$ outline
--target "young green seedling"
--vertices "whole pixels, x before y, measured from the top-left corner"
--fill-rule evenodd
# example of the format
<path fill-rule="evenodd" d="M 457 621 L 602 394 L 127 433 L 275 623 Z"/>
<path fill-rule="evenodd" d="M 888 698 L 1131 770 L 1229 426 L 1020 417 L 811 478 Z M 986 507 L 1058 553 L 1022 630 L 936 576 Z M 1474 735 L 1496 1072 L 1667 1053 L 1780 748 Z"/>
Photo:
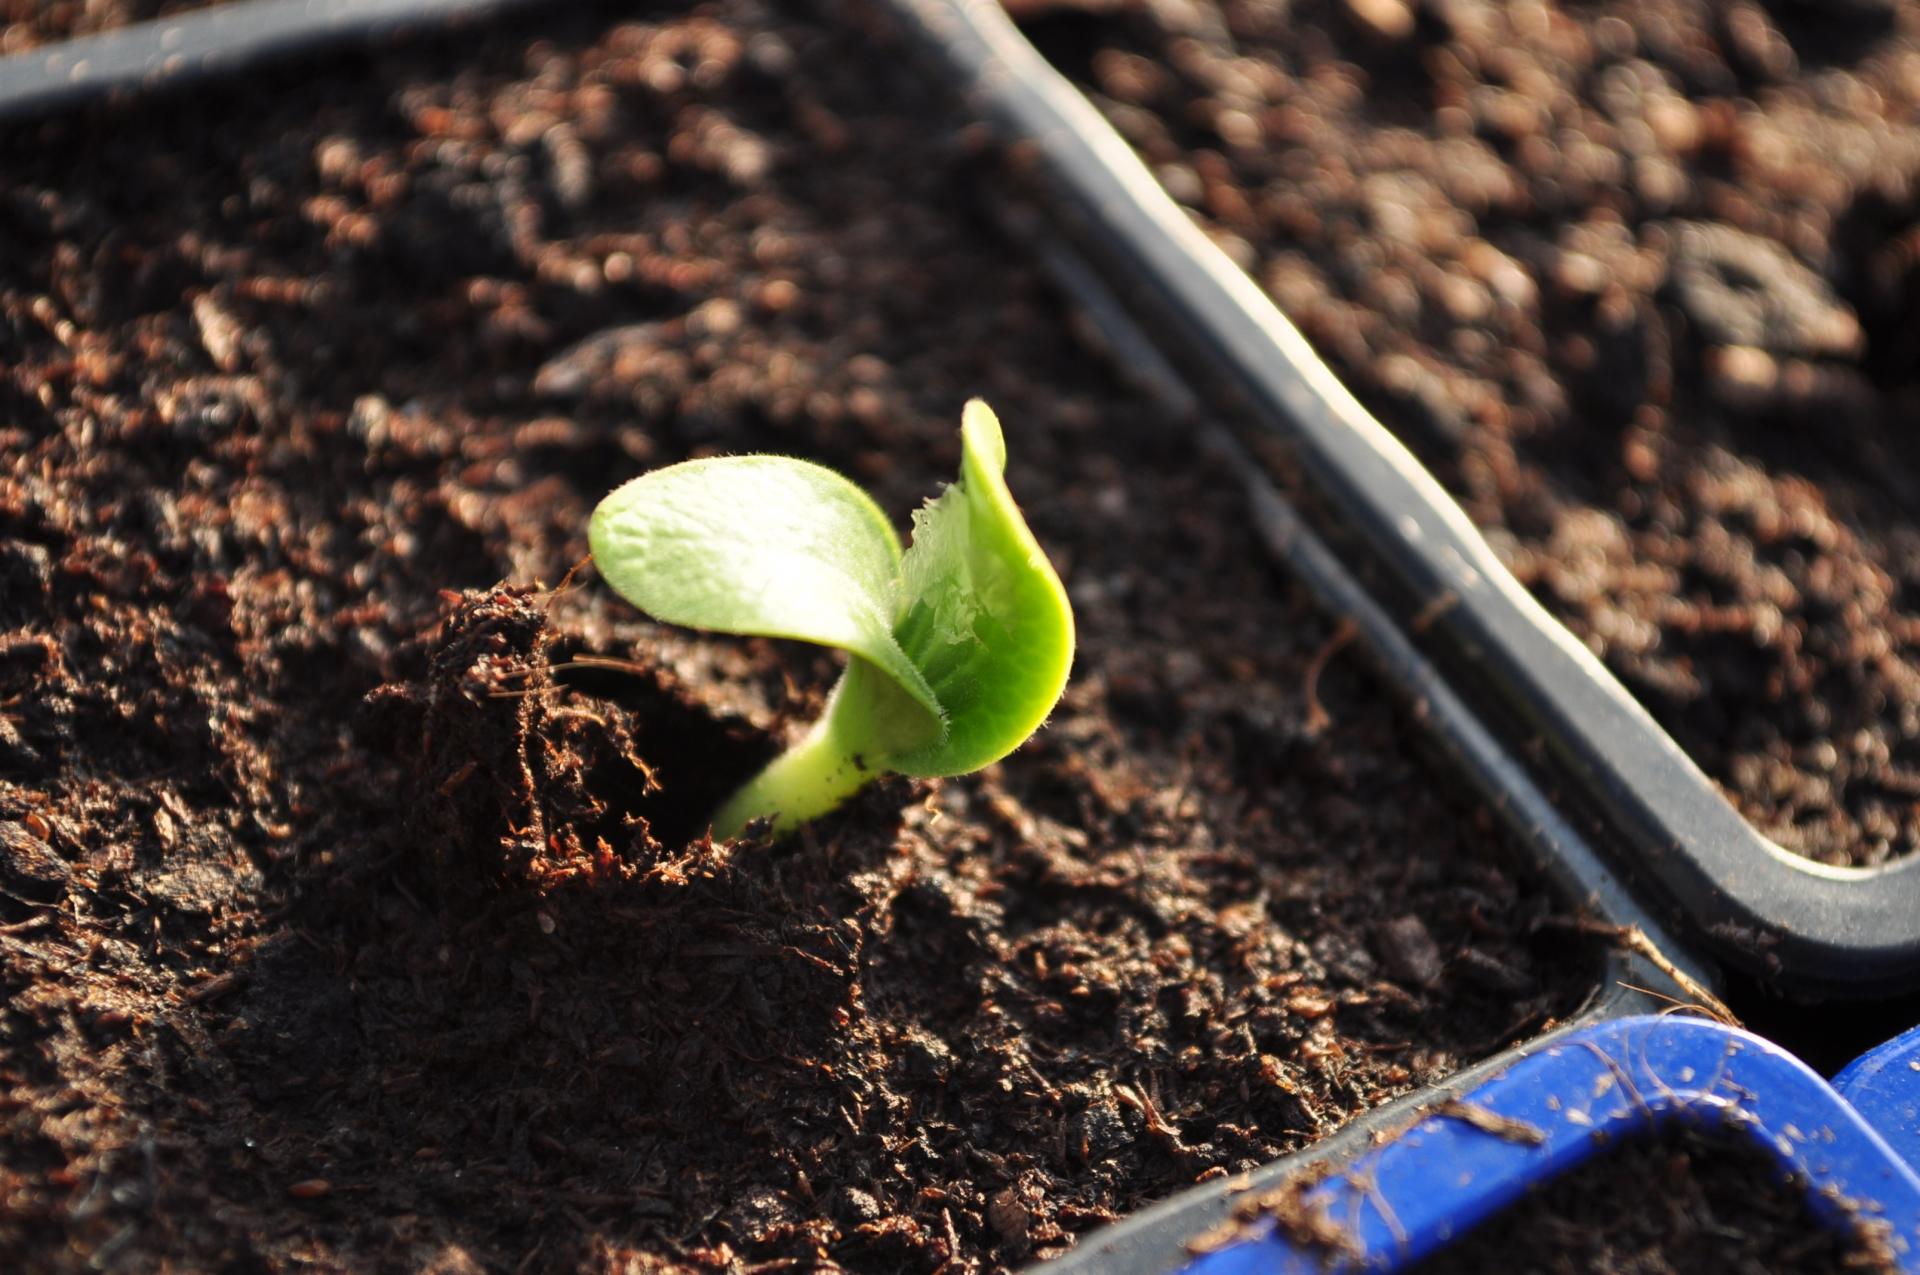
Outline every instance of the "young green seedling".
<path fill-rule="evenodd" d="M 646 474 L 616 489 L 595 509 L 588 534 L 596 566 L 615 590 L 660 621 L 729 633 L 798 639 L 844 649 L 850 660 L 818 723 L 722 805 L 712 820 L 714 836 L 730 837 L 763 816 L 779 834 L 826 813 L 884 772 L 930 777 L 968 774 L 1008 754 L 1041 724 L 1063 691 L 1073 651 L 1073 622 L 1065 591 L 1006 489 L 1004 439 L 993 412 L 976 399 L 964 410 L 959 480 L 915 514 L 912 546 L 905 551 L 880 508 L 846 477 L 811 462 L 761 455 L 688 461 Z"/>

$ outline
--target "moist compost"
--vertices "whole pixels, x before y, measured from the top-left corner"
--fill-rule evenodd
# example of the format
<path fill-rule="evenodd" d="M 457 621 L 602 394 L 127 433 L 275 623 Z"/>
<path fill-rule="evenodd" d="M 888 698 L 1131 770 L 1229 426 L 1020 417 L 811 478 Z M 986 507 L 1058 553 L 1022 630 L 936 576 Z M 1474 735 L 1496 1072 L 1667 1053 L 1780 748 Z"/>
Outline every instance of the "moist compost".
<path fill-rule="evenodd" d="M 1686 1275 L 1710 1271 L 1741 1275 L 1819 1275 L 1900 1270 L 1884 1225 L 1841 1204 L 1851 1221 L 1844 1227 L 1824 1222 L 1812 1212 L 1805 1181 L 1782 1178 L 1773 1158 L 1758 1144 L 1729 1130 L 1679 1126 L 1653 1137 L 1629 1142 L 1544 1185 L 1437 1255 L 1408 1269 L 1411 1275 L 1471 1275 L 1496 1269 L 1522 1275 Z"/>
<path fill-rule="evenodd" d="M 10 1270 L 1004 1270 L 1191 1182 L 1251 1167 L 1537 1029 L 1593 988 L 1595 957 L 1444 772 L 1352 653 L 1315 663 L 1338 629 L 1254 549 L 1232 478 L 1073 340 L 1071 318 L 994 226 L 983 165 L 911 67 L 854 15 L 832 28 L 734 0 L 625 21 L 573 7 L 524 23 L 167 103 L 12 130 L 0 145 L 0 455 L 0 1265 Z M 653 465 L 727 450 L 801 453 L 856 475 L 900 521 L 957 469 L 959 407 L 978 393 L 1006 422 L 1012 487 L 1071 591 L 1082 641 L 1073 681 L 1047 729 L 1004 764 L 962 781 L 883 782 L 788 844 L 710 844 L 701 831 L 713 805 L 823 703 L 836 663 L 812 649 L 657 629 L 581 568 L 588 511 L 613 484 Z"/>
<path fill-rule="evenodd" d="M 1920 6 L 1888 0 L 1833 5 L 1680 0 L 1491 4 L 1470 0 L 1069 0 L 1011 5 L 1044 51 L 1087 90 L 1175 196 L 1269 293 L 1352 388 L 1447 484 L 1519 577 L 1606 662 L 1763 832 L 1797 853 L 1831 863 L 1875 864 L 1914 851 L 1920 835 L 1920 464 L 1912 429 L 1920 394 Z"/>
<path fill-rule="evenodd" d="M 223 0 L 0 0 L 0 56 L 23 52 L 42 45 L 227 2 Z"/>

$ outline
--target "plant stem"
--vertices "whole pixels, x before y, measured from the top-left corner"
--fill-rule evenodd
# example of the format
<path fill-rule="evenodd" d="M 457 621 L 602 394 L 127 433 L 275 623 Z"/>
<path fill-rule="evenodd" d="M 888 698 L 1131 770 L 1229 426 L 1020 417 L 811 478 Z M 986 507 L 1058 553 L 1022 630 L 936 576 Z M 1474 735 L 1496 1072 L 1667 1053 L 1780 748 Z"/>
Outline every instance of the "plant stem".
<path fill-rule="evenodd" d="M 772 831 L 777 837 L 834 809 L 877 776 L 877 772 L 862 765 L 846 719 L 859 714 L 839 711 L 848 698 L 846 679 L 842 679 L 820 720 L 801 738 L 728 799 L 712 819 L 715 840 L 736 837 L 751 820 L 772 815 Z"/>

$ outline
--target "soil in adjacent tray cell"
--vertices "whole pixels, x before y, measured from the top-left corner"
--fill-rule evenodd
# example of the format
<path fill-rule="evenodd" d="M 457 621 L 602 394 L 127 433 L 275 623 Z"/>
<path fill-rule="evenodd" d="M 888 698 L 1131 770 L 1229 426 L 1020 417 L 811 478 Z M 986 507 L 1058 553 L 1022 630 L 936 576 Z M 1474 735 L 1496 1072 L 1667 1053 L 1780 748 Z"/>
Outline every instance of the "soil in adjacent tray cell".
<path fill-rule="evenodd" d="M 1693 1275 L 1702 1271 L 1736 1275 L 1818 1275 L 1900 1270 L 1884 1224 L 1841 1204 L 1854 1221 L 1844 1228 L 1823 1221 L 1812 1212 L 1804 1182 L 1782 1179 L 1772 1157 L 1748 1138 L 1726 1131 L 1677 1126 L 1654 1137 L 1625 1144 L 1544 1185 L 1455 1244 L 1409 1270 L 1408 1275 L 1467 1275 L 1496 1270 L 1519 1275 Z"/>
<path fill-rule="evenodd" d="M 1598 653 L 1761 830 L 1801 854 L 1832 863 L 1872 864 L 1911 852 L 1920 841 L 1920 462 L 1912 428 L 1920 398 L 1920 5 L 1894 0 L 1822 5 L 1786 0 L 1605 0 L 1499 5 L 1470 0 L 1200 0 L 1161 2 L 1021 3 L 1026 30 L 1099 104 L 1171 191 L 1268 291 L 1357 394 L 1443 478 L 1522 580 Z"/>
<path fill-rule="evenodd" d="M 631 21 L 572 8 L 520 25 L 134 110 L 13 130 L 0 145 L 0 886 L 0 1266 L 12 1269 L 691 1270 L 995 1271 L 1064 1249 L 1077 1234 L 1190 1184 L 1266 1161 L 1565 1014 L 1595 985 L 1596 953 L 1417 744 L 1419 733 L 1247 534 L 1233 476 L 1073 340 L 1074 323 L 995 226 L 987 179 L 916 69 L 856 18 L 836 32 L 732 0 Z M 580 570 L 586 516 L 615 482 L 680 457 L 757 449 L 809 455 L 859 477 L 900 522 L 956 468 L 961 402 L 985 395 L 1007 423 L 1012 487 L 1072 591 L 1082 642 L 1073 682 L 1047 729 L 1006 763 L 968 780 L 882 783 L 788 845 L 706 843 L 701 820 L 788 726 L 819 710 L 836 663 L 811 649 L 658 629 Z"/>
<path fill-rule="evenodd" d="M 0 0 L 0 56 L 24 52 L 36 47 L 226 2 L 226 0 Z"/>

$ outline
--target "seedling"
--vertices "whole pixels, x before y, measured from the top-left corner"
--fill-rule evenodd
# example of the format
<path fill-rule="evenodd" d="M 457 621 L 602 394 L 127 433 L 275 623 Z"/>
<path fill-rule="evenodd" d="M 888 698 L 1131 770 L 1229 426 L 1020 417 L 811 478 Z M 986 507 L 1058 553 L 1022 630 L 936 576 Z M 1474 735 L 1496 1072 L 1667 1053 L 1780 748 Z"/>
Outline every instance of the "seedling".
<path fill-rule="evenodd" d="M 972 772 L 1008 754 L 1039 726 L 1061 696 L 1073 654 L 1073 621 L 1066 594 L 1006 488 L 1004 438 L 993 412 L 976 399 L 964 411 L 959 479 L 914 515 L 912 546 L 905 550 L 881 509 L 849 479 L 816 464 L 768 454 L 697 460 L 662 468 L 626 483 L 603 500 L 591 518 L 589 538 L 596 565 L 615 590 L 660 621 L 722 632 L 796 639 L 846 650 L 850 660 L 818 723 L 723 804 L 712 820 L 714 836 L 731 837 L 764 816 L 780 834 L 830 811 L 883 772 L 935 778 Z"/>

